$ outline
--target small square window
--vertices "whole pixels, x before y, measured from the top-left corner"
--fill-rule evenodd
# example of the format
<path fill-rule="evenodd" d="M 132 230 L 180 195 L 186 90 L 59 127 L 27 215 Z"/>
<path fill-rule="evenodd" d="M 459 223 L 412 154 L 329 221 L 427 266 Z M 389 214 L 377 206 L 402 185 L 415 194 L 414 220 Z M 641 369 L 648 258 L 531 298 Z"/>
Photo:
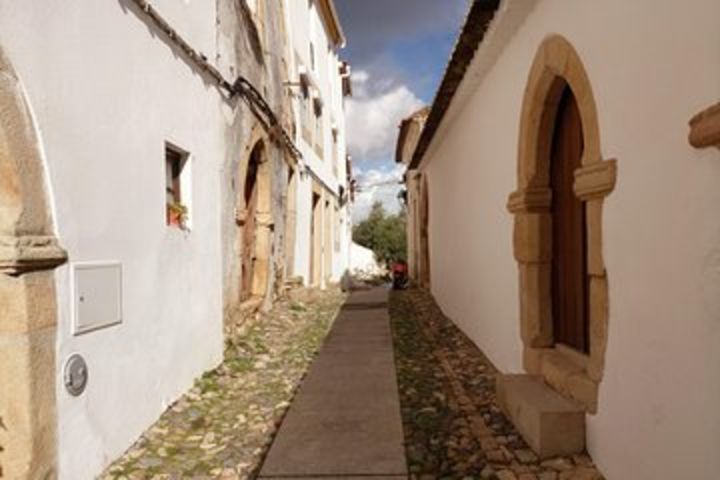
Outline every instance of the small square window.
<path fill-rule="evenodd" d="M 185 152 L 171 145 L 166 144 L 165 151 L 166 199 L 166 225 L 183 229 L 187 228 L 188 216 L 189 213 L 188 208 L 187 195 L 184 195 L 184 185 L 186 182 L 186 166 L 189 155 Z"/>

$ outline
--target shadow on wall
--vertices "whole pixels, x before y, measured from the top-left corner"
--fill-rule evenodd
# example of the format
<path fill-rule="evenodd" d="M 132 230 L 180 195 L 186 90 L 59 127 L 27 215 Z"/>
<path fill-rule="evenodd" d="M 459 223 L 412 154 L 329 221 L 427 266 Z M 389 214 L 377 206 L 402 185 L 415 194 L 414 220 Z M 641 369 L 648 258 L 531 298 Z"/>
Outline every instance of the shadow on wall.
<path fill-rule="evenodd" d="M 194 75 L 201 77 L 204 83 L 207 88 L 214 88 L 225 98 L 229 100 L 232 99 L 220 87 L 217 79 L 210 72 L 199 67 L 198 60 L 203 61 L 207 61 L 206 57 L 200 53 L 199 58 L 192 58 L 191 54 L 185 51 L 180 47 L 179 42 L 183 42 L 180 31 L 172 38 L 165 32 L 161 30 L 151 18 L 150 13 L 145 11 L 141 5 L 146 4 L 151 5 L 145 0 L 117 0 L 126 16 L 130 11 L 146 26 L 151 37 L 159 39 L 169 47 L 175 58 L 183 61 Z M 159 19 L 160 22 L 165 23 L 165 19 Z M 166 24 L 168 28 L 172 29 L 172 25 Z M 158 16 L 162 15 L 162 12 L 157 12 Z"/>
<path fill-rule="evenodd" d="M 247 28 L 248 34 L 248 40 L 252 48 L 251 48 L 255 56 L 255 60 L 260 64 L 264 64 L 264 59 L 260 35 L 255 21 L 253 17 L 253 14 L 248 5 L 246 0 L 241 0 L 240 6 L 245 24 L 249 27 Z"/>

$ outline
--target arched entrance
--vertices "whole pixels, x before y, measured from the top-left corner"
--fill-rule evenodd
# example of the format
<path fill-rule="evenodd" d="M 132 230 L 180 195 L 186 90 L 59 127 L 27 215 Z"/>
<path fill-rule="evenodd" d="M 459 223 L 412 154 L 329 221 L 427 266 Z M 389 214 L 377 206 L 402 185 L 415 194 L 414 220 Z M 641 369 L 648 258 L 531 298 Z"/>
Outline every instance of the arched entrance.
<path fill-rule="evenodd" d="M 255 298 L 263 298 L 268 290 L 270 256 L 272 237 L 271 191 L 270 164 L 267 158 L 266 142 L 260 139 L 254 141 L 245 165 L 245 173 L 240 199 L 241 204 L 238 209 L 240 213 L 239 223 L 241 227 L 241 281 L 240 298 L 243 302 Z"/>
<path fill-rule="evenodd" d="M 0 392 L 0 418 L 3 426 L 0 430 L 0 463 L 7 478 L 49 478 L 55 476 L 56 450 L 56 422 L 55 381 L 56 377 L 55 342 L 57 312 L 53 269 L 66 261 L 66 255 L 55 237 L 45 186 L 43 163 L 34 126 L 17 78 L 5 56 L 0 50 Z"/>
<path fill-rule="evenodd" d="M 518 159 L 517 190 L 510 195 L 507 208 L 515 217 L 513 240 L 515 257 L 519 267 L 520 301 L 520 328 L 523 345 L 523 365 L 529 373 L 542 375 L 551 386 L 584 405 L 589 412 L 596 412 L 598 386 L 602 378 L 608 331 L 608 281 L 602 254 L 602 208 L 605 197 L 614 189 L 616 178 L 616 161 L 602 159 L 597 112 L 591 86 L 579 55 L 565 38 L 554 35 L 545 39 L 539 48 L 529 75 L 522 107 Z"/>
<path fill-rule="evenodd" d="M 241 267 L 242 271 L 241 291 L 242 299 L 246 300 L 254 294 L 253 287 L 256 253 L 256 243 L 258 191 L 258 185 L 257 178 L 262 152 L 262 144 L 259 143 L 252 151 L 248 164 L 244 187 L 243 196 L 245 207 L 245 223 L 243 227 L 242 237 L 243 239 L 242 243 L 243 247 Z"/>
<path fill-rule="evenodd" d="M 430 288 L 431 277 L 430 268 L 429 233 L 429 197 L 427 177 L 423 175 L 422 179 L 421 188 L 420 215 L 419 229 L 420 259 L 420 285 L 426 288 Z"/>

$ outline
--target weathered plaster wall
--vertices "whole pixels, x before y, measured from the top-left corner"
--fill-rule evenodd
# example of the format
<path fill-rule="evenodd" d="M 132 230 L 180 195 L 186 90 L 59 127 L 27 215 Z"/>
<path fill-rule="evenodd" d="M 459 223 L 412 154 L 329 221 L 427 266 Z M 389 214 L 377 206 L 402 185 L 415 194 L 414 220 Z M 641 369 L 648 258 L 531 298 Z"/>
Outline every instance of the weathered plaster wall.
<path fill-rule="evenodd" d="M 238 306 L 241 293 L 242 251 L 242 227 L 236 223 L 236 211 L 241 205 L 249 156 L 257 140 L 264 142 L 266 158 L 269 163 L 271 196 L 270 207 L 272 224 L 266 290 L 266 304 L 272 300 L 273 294 L 281 284 L 283 268 L 288 163 L 289 159 L 283 146 L 273 140 L 243 98 L 237 98 L 223 106 L 224 114 L 229 121 L 223 133 L 227 147 L 224 157 L 222 179 L 222 223 L 224 298 L 226 317 L 231 316 Z M 225 77 L 234 79 L 241 75 L 247 78 L 263 95 L 275 112 L 284 120 L 284 129 L 291 131 L 289 98 L 283 82 L 287 79 L 287 50 L 282 21 L 284 15 L 282 2 L 263 2 L 254 9 L 244 8 L 243 3 L 236 0 L 218 0 L 218 64 Z"/>
<path fill-rule="evenodd" d="M 249 157 L 253 147 L 250 143 L 253 130 L 257 122 L 241 99 L 237 97 L 231 102 L 223 106 L 223 114 L 228 121 L 223 132 L 226 144 L 221 173 L 221 215 L 223 270 L 223 302 L 226 322 L 233 316 L 241 297 L 242 247 L 242 232 L 236 221 L 236 217 L 242 196 Z M 263 77 L 264 59 L 261 52 L 260 38 L 253 29 L 247 27 L 254 24 L 251 11 L 242 9 L 242 2 L 227 0 L 218 0 L 217 4 L 219 24 L 217 30 L 217 64 L 221 72 L 232 81 L 241 73 L 249 79 L 253 84 L 257 84 Z"/>
<path fill-rule="evenodd" d="M 72 336 L 70 266 L 59 267 L 56 274 L 59 316 L 57 335 L 57 371 L 55 375 L 58 409 L 59 478 L 77 480 L 93 478 L 110 460 L 122 453 L 159 414 L 192 384 L 193 378 L 220 362 L 222 351 L 222 289 L 218 181 L 224 150 L 220 96 L 211 83 L 189 65 L 125 0 L 110 2 L 13 2 L 0 5 L 0 41 L 15 65 L 34 111 L 47 162 L 58 234 L 72 262 L 110 260 L 123 262 L 123 324 L 79 336 Z M 191 232 L 185 233 L 165 226 L 164 141 L 170 141 L 191 153 L 192 185 Z M 156 6 L 208 58 L 215 57 L 215 3 L 158 0 Z M 70 397 L 62 385 L 61 367 L 71 353 L 81 353 L 89 364 L 88 390 L 78 398 Z"/>
<path fill-rule="evenodd" d="M 518 316 L 518 269 L 512 253 L 512 216 L 506 209 L 507 195 L 516 188 L 517 148 L 521 104 L 529 70 L 540 42 L 550 33 L 562 34 L 572 43 L 582 59 L 593 88 L 598 110 L 602 156 L 618 159 L 617 188 L 607 197 L 604 210 L 604 252 L 610 288 L 609 340 L 597 415 L 588 416 L 588 448 L 607 478 L 660 479 L 712 479 L 720 468 L 717 450 L 720 440 L 720 416 L 716 407 L 720 401 L 720 307 L 717 270 L 720 223 L 715 213 L 720 197 L 720 154 L 716 149 L 694 150 L 687 141 L 687 121 L 697 112 L 720 99 L 719 4 L 713 0 L 658 6 L 656 2 L 546 0 L 539 3 L 444 135 L 437 140 L 426 167 L 430 180 L 433 291 L 444 309 L 505 372 L 521 371 L 521 347 Z"/>

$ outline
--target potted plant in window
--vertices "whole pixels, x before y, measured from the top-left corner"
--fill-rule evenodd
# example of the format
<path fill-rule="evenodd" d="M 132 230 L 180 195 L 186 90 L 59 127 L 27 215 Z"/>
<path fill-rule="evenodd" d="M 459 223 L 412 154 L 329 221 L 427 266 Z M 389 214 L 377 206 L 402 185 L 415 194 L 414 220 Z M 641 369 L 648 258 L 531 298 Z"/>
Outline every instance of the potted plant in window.
<path fill-rule="evenodd" d="M 187 215 L 188 211 L 187 207 L 181 203 L 177 202 L 167 203 L 167 219 L 168 225 L 175 226 L 182 229 L 186 228 Z"/>

